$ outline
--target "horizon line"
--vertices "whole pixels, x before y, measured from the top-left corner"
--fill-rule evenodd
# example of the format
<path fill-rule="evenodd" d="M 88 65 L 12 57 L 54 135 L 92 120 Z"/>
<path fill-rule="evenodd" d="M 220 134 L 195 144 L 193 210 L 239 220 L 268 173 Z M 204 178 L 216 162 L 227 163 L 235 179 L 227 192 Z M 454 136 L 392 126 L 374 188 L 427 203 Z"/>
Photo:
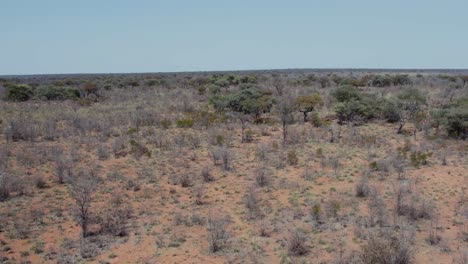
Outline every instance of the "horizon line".
<path fill-rule="evenodd" d="M 468 71 L 468 68 L 361 68 L 356 68 L 283 68 L 261 69 L 245 69 L 223 70 L 203 70 L 195 71 L 197 70 L 181 71 L 158 71 L 150 72 L 152 71 L 136 72 L 97 72 L 93 73 L 89 72 L 59 73 L 39 73 L 17 74 L 0 74 L 1 78 L 10 77 L 20 77 L 43 76 L 50 76 L 73 75 L 79 76 L 80 75 L 120 75 L 143 74 L 186 74 L 209 73 L 232 73 L 255 72 L 263 72 L 274 71 L 278 72 L 285 71 L 318 71 L 322 72 L 331 71 L 375 71 L 414 72 L 437 72 L 460 71 L 458 72 Z"/>

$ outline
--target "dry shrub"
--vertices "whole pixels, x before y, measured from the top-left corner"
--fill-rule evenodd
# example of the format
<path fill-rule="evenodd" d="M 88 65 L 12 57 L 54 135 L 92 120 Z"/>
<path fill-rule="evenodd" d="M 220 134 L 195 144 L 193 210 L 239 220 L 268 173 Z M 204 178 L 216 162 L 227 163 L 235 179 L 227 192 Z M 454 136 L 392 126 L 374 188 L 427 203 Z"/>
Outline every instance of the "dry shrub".
<path fill-rule="evenodd" d="M 7 147 L 2 145 L 0 148 L 0 171 L 6 169 L 8 164 L 8 151 Z"/>
<path fill-rule="evenodd" d="M 295 150 L 290 150 L 289 152 L 288 150 L 287 157 L 287 161 L 290 166 L 294 166 L 298 164 L 299 160 L 299 159 Z"/>
<path fill-rule="evenodd" d="M 268 155 L 272 150 L 270 146 L 266 144 L 261 144 L 256 147 L 256 157 L 257 157 L 259 161 L 265 161 L 268 159 Z"/>
<path fill-rule="evenodd" d="M 362 250 L 360 256 L 360 258 L 363 264 L 407 264 L 412 263 L 412 238 L 411 234 L 399 233 L 401 234 L 389 231 L 373 232 L 369 237 L 367 243 L 362 246 Z"/>
<path fill-rule="evenodd" d="M 310 165 L 306 165 L 304 168 L 304 169 L 301 176 L 303 176 L 301 177 L 307 181 L 311 181 L 314 180 L 316 176 L 314 172 L 316 171 Z"/>
<path fill-rule="evenodd" d="M 98 148 L 97 149 L 97 153 L 98 159 L 104 161 L 102 160 L 106 160 L 110 157 L 107 145 L 103 144 L 99 144 Z"/>
<path fill-rule="evenodd" d="M 395 211 L 398 215 L 402 215 L 406 216 L 409 220 L 414 221 L 420 219 L 431 219 L 433 216 L 435 207 L 433 203 L 429 200 L 417 194 L 412 192 L 407 185 L 400 184 L 395 193 Z"/>
<path fill-rule="evenodd" d="M 33 177 L 33 182 L 36 187 L 40 189 L 43 189 L 47 187 L 47 185 L 46 181 L 42 175 L 37 175 Z"/>
<path fill-rule="evenodd" d="M 72 177 L 72 166 L 71 161 L 66 159 L 62 157 L 59 157 L 55 162 L 55 175 L 57 179 L 58 183 L 63 184 L 67 179 Z"/>
<path fill-rule="evenodd" d="M 361 178 L 356 184 L 355 188 L 355 192 L 357 197 L 366 197 L 369 195 L 370 191 L 370 187 L 368 183 L 368 179 L 366 176 L 362 176 Z"/>
<path fill-rule="evenodd" d="M 248 218 L 250 219 L 254 219 L 260 216 L 262 214 L 261 213 L 259 202 L 260 202 L 256 188 L 253 186 L 246 191 L 245 197 L 244 195 L 245 205 L 248 211 Z"/>
<path fill-rule="evenodd" d="M 270 185 L 271 181 L 270 173 L 266 168 L 262 167 L 259 167 L 255 172 L 255 180 L 256 184 L 260 187 L 265 187 Z"/>
<path fill-rule="evenodd" d="M 211 252 L 214 253 L 218 252 L 224 249 L 227 245 L 230 235 L 227 230 L 227 226 L 229 221 L 226 217 L 215 217 L 209 216 L 207 226 L 208 236 L 208 240 Z"/>
<path fill-rule="evenodd" d="M 101 232 L 107 233 L 111 234 L 115 236 L 125 236 L 128 234 L 129 222 L 133 214 L 133 210 L 130 203 L 125 198 L 119 195 L 112 197 L 112 198 L 106 207 L 108 208 L 105 211 L 101 213 L 100 224 L 101 228 Z"/>
<path fill-rule="evenodd" d="M 120 138 L 116 138 L 112 145 L 112 151 L 114 154 L 115 158 L 124 157 L 128 154 L 127 149 L 126 138 L 122 137 L 118 137 Z"/>
<path fill-rule="evenodd" d="M 287 243 L 288 254 L 292 256 L 301 256 L 305 255 L 309 252 L 309 248 L 306 244 L 307 242 L 307 238 L 303 231 L 299 230 L 292 231 L 289 235 Z"/>
<path fill-rule="evenodd" d="M 195 204 L 200 205 L 202 205 L 204 203 L 203 198 L 205 190 L 205 186 L 202 184 L 199 185 L 192 189 L 193 193 L 194 198 L 195 196 Z"/>
<path fill-rule="evenodd" d="M 189 173 L 184 173 L 180 175 L 178 181 L 181 186 L 185 188 L 185 187 L 189 187 L 192 186 L 193 183 L 192 178 Z"/>
<path fill-rule="evenodd" d="M 222 165 L 222 168 L 227 171 L 231 169 L 231 162 L 232 156 L 230 152 L 227 147 L 223 146 L 224 147 L 220 147 L 212 149 L 211 150 L 210 152 L 214 165 Z"/>
<path fill-rule="evenodd" d="M 6 200 L 10 197 L 12 190 L 12 183 L 13 181 L 11 177 L 7 173 L 0 171 L 0 202 L 2 202 Z"/>
<path fill-rule="evenodd" d="M 385 203 L 385 202 L 379 193 L 376 189 L 374 189 L 370 191 L 370 195 L 368 203 L 369 213 L 369 218 L 370 226 L 376 226 L 374 225 L 383 226 L 387 223 L 387 209 Z"/>
<path fill-rule="evenodd" d="M 8 122 L 5 129 L 4 133 L 6 137 L 6 141 L 9 142 L 21 141 L 21 140 L 34 142 L 39 136 L 39 123 L 24 119 L 13 119 Z"/>
<path fill-rule="evenodd" d="M 207 166 L 206 166 L 202 168 L 201 172 L 201 176 L 204 182 L 211 182 L 215 180 L 215 179 L 211 172 L 211 168 Z"/>

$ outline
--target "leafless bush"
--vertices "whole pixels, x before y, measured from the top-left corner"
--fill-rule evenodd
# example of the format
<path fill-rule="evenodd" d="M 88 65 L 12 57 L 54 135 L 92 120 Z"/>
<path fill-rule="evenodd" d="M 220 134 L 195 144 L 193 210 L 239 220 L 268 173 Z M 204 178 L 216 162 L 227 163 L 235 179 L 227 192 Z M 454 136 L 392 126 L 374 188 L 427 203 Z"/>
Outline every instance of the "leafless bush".
<path fill-rule="evenodd" d="M 6 137 L 7 142 L 19 141 L 22 140 L 29 141 L 33 141 L 39 137 L 38 127 L 37 123 L 30 121 L 25 120 L 27 119 L 13 119 L 8 122 L 6 126 L 4 133 Z"/>
<path fill-rule="evenodd" d="M 211 150 L 211 156 L 215 165 L 222 165 L 223 169 L 226 170 L 230 170 L 231 168 L 231 154 L 229 150 L 224 146 L 223 147 L 215 148 Z"/>
<path fill-rule="evenodd" d="M 213 176 L 210 171 L 211 169 L 207 166 L 206 166 L 202 168 L 201 173 L 202 178 L 204 182 L 211 182 L 215 180 Z"/>
<path fill-rule="evenodd" d="M 99 145 L 97 149 L 97 155 L 99 160 L 106 160 L 108 159 L 110 155 L 109 154 L 108 147 L 104 144 L 99 144 Z"/>
<path fill-rule="evenodd" d="M 5 170 L 7 168 L 8 162 L 8 151 L 7 147 L 2 145 L 0 148 L 0 171 Z"/>
<path fill-rule="evenodd" d="M 269 145 L 263 144 L 261 144 L 257 146 L 256 151 L 256 156 L 260 161 L 264 161 L 267 160 L 268 156 L 268 153 L 272 151 Z"/>
<path fill-rule="evenodd" d="M 160 122 L 160 117 L 157 112 L 152 111 L 150 110 L 142 109 L 138 109 L 138 110 L 134 112 L 132 119 L 133 126 L 140 130 L 141 127 L 150 126 L 157 126 Z"/>
<path fill-rule="evenodd" d="M 118 137 L 120 138 L 116 138 L 112 146 L 112 153 L 113 151 L 115 158 L 124 157 L 129 153 L 127 153 L 127 149 L 126 138 L 122 137 Z"/>
<path fill-rule="evenodd" d="M 337 176 L 338 171 L 340 167 L 340 157 L 338 155 L 334 155 L 336 156 L 329 157 L 328 162 L 330 166 L 334 171 L 334 175 Z"/>
<path fill-rule="evenodd" d="M 338 218 L 341 207 L 341 204 L 339 199 L 335 198 L 330 198 L 324 205 L 324 210 L 328 218 Z"/>
<path fill-rule="evenodd" d="M 398 234 L 391 232 L 381 232 L 377 233 L 371 234 L 366 244 L 362 246 L 360 258 L 363 264 L 374 264 L 378 263 L 387 264 L 407 264 L 412 263 L 412 245 L 411 247 L 412 240 L 410 235 Z"/>
<path fill-rule="evenodd" d="M 0 202 L 7 200 L 10 196 L 12 191 L 12 178 L 7 173 L 0 171 Z"/>
<path fill-rule="evenodd" d="M 93 258 L 99 254 L 99 241 L 94 241 L 98 239 L 97 237 L 92 237 L 90 238 L 81 238 L 80 241 L 80 245 L 79 249 L 80 254 L 83 259 L 88 259 Z"/>
<path fill-rule="evenodd" d="M 40 189 L 42 189 L 46 187 L 47 186 L 46 181 L 42 175 L 37 175 L 33 177 L 33 182 L 36 187 Z"/>
<path fill-rule="evenodd" d="M 406 161 L 403 156 L 398 154 L 398 155 L 393 156 L 392 161 L 391 159 L 392 166 L 397 173 L 398 175 L 398 179 L 402 179 L 404 178 L 404 174 L 406 167 L 407 166 Z"/>
<path fill-rule="evenodd" d="M 97 179 L 93 172 L 91 171 L 88 172 L 82 171 L 75 177 L 70 180 L 69 190 L 71 196 L 75 202 L 74 213 L 77 221 L 80 225 L 82 230 L 82 236 L 83 238 L 88 236 L 88 226 L 90 222 L 91 214 L 91 207 L 95 190 L 96 191 Z"/>
<path fill-rule="evenodd" d="M 287 243 L 288 254 L 292 256 L 301 256 L 305 255 L 309 252 L 309 248 L 306 244 L 307 242 L 307 238 L 303 232 L 304 231 L 298 230 L 292 231 L 289 235 Z"/>
<path fill-rule="evenodd" d="M 270 237 L 271 233 L 274 231 L 272 227 L 266 220 L 261 220 L 263 221 L 259 221 L 257 225 L 258 233 L 259 236 L 264 237 Z"/>
<path fill-rule="evenodd" d="M 204 204 L 203 197 L 205 189 L 205 185 L 204 187 L 201 183 L 201 185 L 199 185 L 194 188 L 193 189 L 193 194 L 195 198 L 195 204 L 200 205 Z"/>
<path fill-rule="evenodd" d="M 45 212 L 44 212 L 43 208 L 39 207 L 34 207 L 29 210 L 29 218 L 35 223 L 37 224 L 41 224 L 45 223 L 43 221 L 45 216 Z"/>
<path fill-rule="evenodd" d="M 244 198 L 245 202 L 245 205 L 248 211 L 248 218 L 250 219 L 254 219 L 260 216 L 261 212 L 260 208 L 259 203 L 260 202 L 258 197 L 257 190 L 252 185 L 247 191 Z"/>
<path fill-rule="evenodd" d="M 448 164 L 448 160 L 447 159 L 448 155 L 447 151 L 443 150 L 442 151 L 439 155 L 440 161 L 441 159 L 441 164 L 445 166 L 449 165 Z"/>
<path fill-rule="evenodd" d="M 62 157 L 59 157 L 55 162 L 55 175 L 57 179 L 58 183 L 63 184 L 68 179 L 66 178 L 71 178 L 72 174 L 72 166 L 70 161 Z"/>
<path fill-rule="evenodd" d="M 404 215 L 408 217 L 408 219 L 414 221 L 420 219 L 429 219 L 433 218 L 434 206 L 432 202 L 416 194 L 411 192 L 407 186 L 401 184 L 396 191 L 395 208 L 397 215 Z"/>
<path fill-rule="evenodd" d="M 192 178 L 189 173 L 184 173 L 180 175 L 178 180 L 179 184 L 183 187 L 188 187 L 192 186 L 192 182 L 193 184 Z"/>
<path fill-rule="evenodd" d="M 15 237 L 17 237 L 19 239 L 24 239 L 28 238 L 31 234 L 32 231 L 30 223 L 24 219 L 20 218 L 18 219 L 17 219 L 13 222 L 13 226 Z"/>
<path fill-rule="evenodd" d="M 104 127 L 108 126 L 105 120 L 100 120 L 96 118 L 89 116 L 84 117 L 78 116 L 74 116 L 72 120 L 72 125 L 74 128 L 76 130 L 83 136 L 87 135 L 92 132 L 96 132 L 97 133 L 102 132 Z"/>
<path fill-rule="evenodd" d="M 217 218 L 210 216 L 208 220 L 207 228 L 208 234 L 208 241 L 210 246 L 210 250 L 213 254 L 222 250 L 227 246 L 228 240 L 230 236 L 227 230 L 228 219 L 224 218 Z"/>
<path fill-rule="evenodd" d="M 355 190 L 357 198 L 358 197 L 366 197 L 368 196 L 370 191 L 370 187 L 368 183 L 368 179 L 366 176 L 362 176 L 360 180 L 356 183 Z"/>
<path fill-rule="evenodd" d="M 256 169 L 255 174 L 255 180 L 258 186 L 263 187 L 268 186 L 271 182 L 270 172 L 265 168 L 263 167 L 259 167 L 261 168 Z"/>
<path fill-rule="evenodd" d="M 170 138 L 165 131 L 161 130 L 156 130 L 151 136 L 147 138 L 148 142 L 149 143 L 155 145 L 155 147 L 160 149 L 163 150 L 168 150 L 170 147 L 172 143 Z"/>
<path fill-rule="evenodd" d="M 303 178 L 308 181 L 310 181 L 314 180 L 316 176 L 315 177 L 314 171 L 311 166 L 307 165 L 304 168 L 303 172 L 302 173 L 302 178 Z"/>
<path fill-rule="evenodd" d="M 369 221 L 371 226 L 376 226 L 374 225 L 383 226 L 387 223 L 387 209 L 385 203 L 385 202 L 376 189 L 374 189 L 370 191 L 370 195 L 368 203 L 369 213 Z"/>
<path fill-rule="evenodd" d="M 201 145 L 201 139 L 198 134 L 192 132 L 188 132 L 182 131 L 173 136 L 173 140 L 174 144 L 178 147 L 181 148 L 188 147 L 194 149 L 198 149 Z"/>
<path fill-rule="evenodd" d="M 43 135 L 43 139 L 50 141 L 54 141 L 59 135 L 57 126 L 57 122 L 54 120 L 45 120 L 47 121 L 43 122 L 39 128 L 40 130 L 41 128 L 41 134 Z"/>
<path fill-rule="evenodd" d="M 122 196 L 118 195 L 112 198 L 109 203 L 106 210 L 100 214 L 101 216 L 100 222 L 101 224 L 101 230 L 102 232 L 111 234 L 115 236 L 126 236 L 128 233 L 128 228 L 129 221 L 132 216 L 133 210 L 130 204 Z"/>
<path fill-rule="evenodd" d="M 440 243 L 441 239 L 441 238 L 438 234 L 438 221 L 437 217 L 436 219 L 432 219 L 430 225 L 429 230 L 429 234 L 427 238 L 426 239 L 427 243 L 431 245 L 436 245 Z"/>
<path fill-rule="evenodd" d="M 464 249 L 461 249 L 459 253 L 454 258 L 453 263 L 456 264 L 467 264 L 468 262 L 468 251 L 465 247 Z"/>

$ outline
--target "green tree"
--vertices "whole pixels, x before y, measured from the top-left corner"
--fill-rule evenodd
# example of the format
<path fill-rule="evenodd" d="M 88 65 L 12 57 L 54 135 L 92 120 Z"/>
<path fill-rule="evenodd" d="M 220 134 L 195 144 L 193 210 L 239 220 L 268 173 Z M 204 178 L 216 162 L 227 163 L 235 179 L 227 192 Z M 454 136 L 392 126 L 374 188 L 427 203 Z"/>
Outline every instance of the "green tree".
<path fill-rule="evenodd" d="M 18 101 L 16 102 L 22 101 L 26 101 L 32 98 L 34 93 L 32 88 L 28 85 L 24 84 L 11 84 L 7 86 L 6 87 L 6 100 L 11 101 Z"/>
<path fill-rule="evenodd" d="M 413 133 L 416 134 L 416 123 L 420 117 L 422 112 L 424 111 L 424 107 L 426 104 L 426 97 L 417 89 L 413 88 L 409 88 L 404 90 L 399 94 L 397 95 L 396 100 L 396 104 L 398 109 L 399 121 L 399 125 L 397 133 L 401 133 L 403 128 L 408 121 L 414 123 L 415 127 Z"/>
<path fill-rule="evenodd" d="M 339 102 L 345 102 L 353 100 L 360 100 L 361 96 L 359 90 L 352 86 L 348 85 L 344 85 L 337 88 L 331 94 L 336 101 Z"/>
<path fill-rule="evenodd" d="M 322 99 L 318 93 L 314 93 L 311 95 L 306 95 L 297 97 L 296 100 L 295 105 L 299 112 L 303 113 L 303 118 L 304 122 L 307 122 L 307 114 L 313 111 L 318 107 L 322 106 L 324 104 L 323 103 Z"/>

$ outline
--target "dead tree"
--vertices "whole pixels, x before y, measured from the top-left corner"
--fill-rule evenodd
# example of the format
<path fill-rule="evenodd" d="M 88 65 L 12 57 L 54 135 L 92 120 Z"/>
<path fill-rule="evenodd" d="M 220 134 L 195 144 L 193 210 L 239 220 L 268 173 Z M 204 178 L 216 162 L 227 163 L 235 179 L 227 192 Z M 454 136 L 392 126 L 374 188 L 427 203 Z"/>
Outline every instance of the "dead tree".
<path fill-rule="evenodd" d="M 96 189 L 97 181 L 94 173 L 90 172 L 81 172 L 77 177 L 70 180 L 69 191 L 71 196 L 75 202 L 74 212 L 77 221 L 80 225 L 82 230 L 82 236 L 83 238 L 88 236 L 88 226 L 90 222 L 91 216 L 91 207 L 93 199 L 94 194 Z"/>

